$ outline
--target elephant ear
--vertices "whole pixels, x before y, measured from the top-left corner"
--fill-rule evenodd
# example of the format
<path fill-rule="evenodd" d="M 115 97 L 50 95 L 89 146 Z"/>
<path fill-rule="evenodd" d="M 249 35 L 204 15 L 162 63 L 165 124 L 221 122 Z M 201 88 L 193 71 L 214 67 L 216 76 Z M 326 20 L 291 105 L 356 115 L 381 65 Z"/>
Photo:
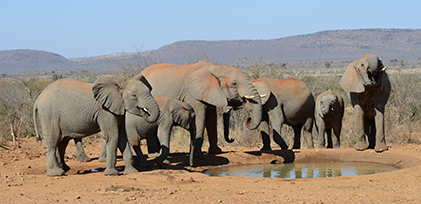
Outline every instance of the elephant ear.
<path fill-rule="evenodd" d="M 316 114 L 322 118 L 324 118 L 324 114 L 322 112 L 322 107 L 320 105 L 323 95 L 319 95 L 316 100 L 315 111 L 316 109 Z"/>
<path fill-rule="evenodd" d="M 357 69 L 354 65 L 354 63 L 351 63 L 347 68 L 345 72 L 340 81 L 340 85 L 346 92 L 350 92 L 361 93 L 365 91 L 365 89 L 363 83 L 360 78 L 356 70 Z"/>
<path fill-rule="evenodd" d="M 125 80 L 124 78 L 112 75 L 103 75 L 96 80 L 93 85 L 92 89 L 94 96 L 95 100 L 101 104 L 104 108 L 117 115 L 124 115 L 125 111 L 124 104 L 122 97 L 121 87 Z"/>
<path fill-rule="evenodd" d="M 133 79 L 138 80 L 144 83 L 149 89 L 149 91 L 152 91 L 152 87 L 150 83 L 148 81 L 142 74 L 139 74 L 134 77 L 133 78 Z"/>
<path fill-rule="evenodd" d="M 271 92 L 270 88 L 265 82 L 261 82 L 257 81 L 259 82 L 252 82 L 253 85 L 256 89 L 261 97 L 262 105 L 266 104 L 270 96 Z"/>
<path fill-rule="evenodd" d="M 188 75 L 185 80 L 185 85 L 192 96 L 198 100 L 203 101 L 212 105 L 217 106 L 227 106 L 227 101 L 225 96 L 220 86 L 220 81 L 211 71 L 211 67 L 204 67 Z"/>
<path fill-rule="evenodd" d="M 189 130 L 189 111 L 181 107 L 177 108 L 176 108 L 171 111 L 171 116 L 172 114 L 173 121 L 185 129 Z"/>

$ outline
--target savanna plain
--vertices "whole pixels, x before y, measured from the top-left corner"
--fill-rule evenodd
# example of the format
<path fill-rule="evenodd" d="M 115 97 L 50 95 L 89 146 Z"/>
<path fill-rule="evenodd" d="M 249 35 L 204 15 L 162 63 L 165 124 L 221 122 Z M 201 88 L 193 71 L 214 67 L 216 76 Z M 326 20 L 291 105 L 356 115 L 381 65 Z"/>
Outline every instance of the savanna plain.
<path fill-rule="evenodd" d="M 231 116 L 231 136 L 237 141 L 229 144 L 224 141 L 222 131 L 222 121 L 218 121 L 219 144 L 223 152 L 215 155 L 206 154 L 203 160 L 195 159 L 195 167 L 187 166 L 189 139 L 188 133 L 177 127 L 172 131 L 170 164 L 161 168 L 153 162 L 153 158 L 148 159 L 152 167 L 144 168 L 138 167 L 139 173 L 123 175 L 124 163 L 120 156 L 117 160 L 118 176 L 104 176 L 103 171 L 106 165 L 97 160 L 100 155 L 102 144 L 102 134 L 97 134 L 83 139 L 85 152 L 93 159 L 89 162 L 77 162 L 74 143 L 70 142 L 66 152 L 66 163 L 71 168 L 64 176 L 52 177 L 46 176 L 46 152 L 45 143 L 36 143 L 34 135 L 32 112 L 32 105 L 43 88 L 53 81 L 65 77 L 91 82 L 103 73 L 88 70 L 65 73 L 49 72 L 41 76 L 27 77 L 4 76 L 0 80 L 0 189 L 3 203 L 247 203 L 421 203 L 421 136 L 420 131 L 421 111 L 421 86 L 420 61 L 413 64 L 399 62 L 395 60 L 384 60 L 392 85 L 392 92 L 386 107 L 385 120 L 386 140 L 390 150 L 378 154 L 373 150 L 357 151 L 353 149 L 356 139 L 353 111 L 348 98 L 338 83 L 346 67 L 320 61 L 311 69 L 300 69 L 284 63 L 272 63 L 261 59 L 255 60 L 249 57 L 250 62 L 237 65 L 250 80 L 262 77 L 279 78 L 295 77 L 305 82 L 315 96 L 329 89 L 340 93 L 344 98 L 346 106 L 344 115 L 340 149 L 307 149 L 304 144 L 300 150 L 282 150 L 273 144 L 272 151 L 260 152 L 261 140 L 258 132 L 249 130 L 242 125 L 247 112 L 237 111 Z M 393 165 L 401 169 L 395 171 L 359 176 L 291 179 L 275 178 L 231 177 L 211 177 L 203 173 L 207 170 L 220 167 L 255 164 L 292 162 L 321 162 L 362 161 Z M 124 62 L 116 65 L 115 74 L 128 78 L 137 74 L 146 67 L 136 62 Z M 282 134 L 288 145 L 293 143 L 293 129 L 284 125 Z M 317 142 L 317 136 L 313 133 L 313 140 Z M 207 150 L 207 140 L 202 150 Z M 142 149 L 146 152 L 146 146 L 143 142 Z"/>

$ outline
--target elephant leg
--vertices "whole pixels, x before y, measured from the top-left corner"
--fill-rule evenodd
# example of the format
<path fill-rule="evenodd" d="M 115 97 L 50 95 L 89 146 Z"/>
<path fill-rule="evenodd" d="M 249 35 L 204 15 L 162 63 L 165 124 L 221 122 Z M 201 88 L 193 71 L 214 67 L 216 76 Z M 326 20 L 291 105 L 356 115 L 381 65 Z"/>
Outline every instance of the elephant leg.
<path fill-rule="evenodd" d="M 113 131 L 109 130 L 107 131 L 103 131 L 104 137 L 106 138 L 104 142 L 105 142 L 106 146 L 106 168 L 104 172 L 105 175 L 118 175 L 118 172 L 116 168 L 115 169 L 117 155 L 118 137 L 118 130 Z"/>
<path fill-rule="evenodd" d="M 376 133 L 375 124 L 373 120 L 369 120 L 367 117 L 365 120 L 365 128 L 368 141 L 369 147 L 368 145 L 368 149 L 374 149 L 376 144 L 376 137 L 375 139 Z"/>
<path fill-rule="evenodd" d="M 64 139 L 59 143 L 58 148 L 58 158 L 59 158 L 58 162 L 58 166 L 63 169 L 63 170 L 67 172 L 69 169 L 70 171 L 70 167 L 66 165 L 64 157 L 65 157 L 65 151 L 70 140 L 71 139 Z"/>
<path fill-rule="evenodd" d="M 294 125 L 296 126 L 292 126 L 292 127 L 294 131 L 294 143 L 292 149 L 300 149 L 301 145 L 301 135 L 302 125 Z"/>
<path fill-rule="evenodd" d="M 338 127 L 334 127 L 333 130 L 333 135 L 332 140 L 333 148 L 340 148 L 340 137 L 341 129 L 341 125 L 340 124 L 336 126 Z"/>
<path fill-rule="evenodd" d="M 120 125 L 118 137 L 118 146 L 123 156 L 124 161 L 125 165 L 124 174 L 136 173 L 138 172 L 136 168 L 134 168 L 133 163 L 133 156 L 131 148 L 131 145 L 128 140 L 125 128 L 124 121 L 123 124 Z"/>
<path fill-rule="evenodd" d="M 134 152 L 136 153 L 137 157 L 137 161 L 140 167 L 150 167 L 150 165 L 143 153 L 140 147 L 141 146 L 135 145 L 137 146 L 133 146 Z"/>
<path fill-rule="evenodd" d="M 284 120 L 283 115 L 278 113 L 277 114 L 275 110 L 273 110 L 269 115 L 270 122 L 272 126 L 273 130 L 273 135 L 272 135 L 274 142 L 280 146 L 282 150 L 283 149 L 288 149 L 288 146 L 285 141 L 282 137 L 281 135 L 281 131 Z"/>
<path fill-rule="evenodd" d="M 353 147 L 357 150 L 360 151 L 364 150 L 368 148 L 368 144 L 366 136 L 366 130 L 364 122 L 365 118 L 364 117 L 364 113 L 362 109 L 359 105 L 355 105 L 354 107 L 354 111 L 356 123 L 356 127 L 357 141 L 356 145 Z"/>
<path fill-rule="evenodd" d="M 159 128 L 158 129 L 158 136 L 159 142 L 161 145 L 160 155 L 156 158 L 155 157 L 155 162 L 160 166 L 162 167 L 164 165 L 164 161 L 167 157 L 169 155 L 170 149 L 170 140 L 171 128 L 173 127 L 161 127 Z"/>
<path fill-rule="evenodd" d="M 313 121 L 313 117 L 312 119 L 311 117 L 307 119 L 303 127 L 304 127 L 304 135 L 306 139 L 307 147 L 307 148 L 312 149 L 314 149 L 314 144 L 312 135 Z"/>
<path fill-rule="evenodd" d="M 318 132 L 318 148 L 320 148 L 321 149 L 326 147 L 325 141 L 325 137 L 326 127 L 324 122 L 320 122 L 317 124 Z"/>
<path fill-rule="evenodd" d="M 327 143 L 327 147 L 325 148 L 333 148 L 332 133 L 332 129 L 330 128 L 326 128 L 325 132 L 326 132 Z"/>
<path fill-rule="evenodd" d="M 385 140 L 384 127 L 384 117 L 383 112 L 385 111 L 380 111 L 377 109 L 376 108 L 375 125 L 374 129 L 376 130 L 375 133 L 376 143 L 375 148 L 374 148 L 376 152 L 382 152 L 388 150 L 388 147 Z"/>
<path fill-rule="evenodd" d="M 88 162 L 92 159 L 88 157 L 85 152 L 83 147 L 82 140 L 81 138 L 77 139 L 74 139 L 76 150 L 77 161 L 84 162 Z"/>
<path fill-rule="evenodd" d="M 203 139 L 204 133 L 205 115 L 205 111 L 204 107 L 200 107 L 196 109 L 195 108 L 196 118 L 196 122 L 195 120 L 196 128 L 196 139 L 195 144 L 194 157 L 201 159 L 204 159 L 204 156 L 202 151 Z"/>
<path fill-rule="evenodd" d="M 268 115 L 266 112 L 262 112 L 263 115 L 261 123 L 259 127 L 262 140 L 263 146 L 260 150 L 261 151 L 269 151 L 271 150 L 270 141 L 269 124 L 269 120 Z"/>
<path fill-rule="evenodd" d="M 50 176 L 59 176 L 65 173 L 65 171 L 59 166 L 60 154 L 59 149 L 59 145 L 61 141 L 60 137 L 62 136 L 57 133 L 60 131 L 55 131 L 54 128 L 53 128 L 42 126 L 42 128 L 44 132 L 44 139 L 46 144 L 47 154 L 47 159 L 46 163 L 47 175 Z M 56 133 L 58 134 L 52 134 L 53 133 L 57 132 Z"/>
<path fill-rule="evenodd" d="M 98 160 L 100 162 L 106 162 L 107 154 L 107 144 L 105 138 L 104 140 L 100 156 Z"/>
<path fill-rule="evenodd" d="M 148 152 L 149 157 L 156 157 L 158 156 L 160 151 L 161 145 L 158 139 L 158 137 L 152 136 L 154 137 L 150 137 L 146 138 L 147 142 L 147 146 Z"/>
<path fill-rule="evenodd" d="M 209 106 L 207 109 L 206 113 L 205 126 L 208 136 L 209 142 L 209 148 L 208 153 L 215 154 L 221 153 L 223 151 L 218 147 L 217 142 L 218 142 L 217 131 L 217 111 L 215 106 Z"/>

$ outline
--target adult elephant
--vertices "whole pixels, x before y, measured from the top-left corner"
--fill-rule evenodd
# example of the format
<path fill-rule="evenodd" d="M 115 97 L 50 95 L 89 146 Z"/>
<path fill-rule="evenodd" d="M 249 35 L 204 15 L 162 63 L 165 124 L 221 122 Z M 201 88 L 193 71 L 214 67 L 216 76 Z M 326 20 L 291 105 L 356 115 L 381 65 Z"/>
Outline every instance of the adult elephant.
<path fill-rule="evenodd" d="M 340 81 L 341 86 L 349 95 L 354 111 L 356 122 L 357 142 L 354 148 L 361 151 L 372 147 L 377 152 L 382 152 L 387 150 L 388 148 L 386 144 L 384 132 L 384 118 L 385 106 L 390 95 L 391 85 L 387 73 L 384 71 L 387 69 L 377 55 L 371 54 L 367 54 L 360 59 L 353 62 L 348 65 L 343 76 Z"/>
<path fill-rule="evenodd" d="M 252 105 L 252 116 L 246 120 L 246 126 L 250 129 L 256 129 L 260 123 L 262 115 L 261 100 L 258 93 L 254 87 L 239 70 L 238 68 L 225 65 L 216 65 L 206 61 L 202 61 L 194 64 L 184 65 L 161 64 L 153 65 L 147 68 L 134 78 L 145 76 L 153 87 L 152 94 L 168 96 L 187 103 L 192 106 L 196 114 L 196 118 L 195 122 L 196 128 L 195 157 L 203 158 L 203 154 L 201 150 L 205 127 L 207 132 L 209 140 L 209 153 L 220 153 L 221 149 L 217 145 L 217 111 L 216 107 L 224 107 L 229 106 L 235 108 L 240 108 L 248 100 Z"/>
<path fill-rule="evenodd" d="M 127 137 L 135 152 L 140 166 L 145 167 L 150 166 L 140 148 L 140 141 L 143 139 L 147 139 L 148 150 L 154 152 L 160 151 L 160 155 L 155 160 L 159 166 L 163 166 L 164 161 L 169 154 L 170 150 L 170 141 L 171 131 L 174 126 L 179 126 L 190 131 L 191 135 L 190 146 L 189 165 L 193 166 L 193 154 L 195 138 L 195 126 L 194 128 L 195 113 L 192 107 L 188 104 L 167 96 L 153 96 L 159 107 L 160 111 L 160 115 L 157 121 L 153 123 L 149 123 L 135 115 L 128 113 L 126 115 L 125 121 Z M 105 145 L 105 141 L 104 144 L 99 161 L 105 161 L 106 156 Z"/>
<path fill-rule="evenodd" d="M 294 143 L 292 147 L 294 149 L 299 149 L 301 146 L 301 130 L 304 126 L 306 140 L 308 148 L 314 148 L 312 136 L 312 131 L 314 116 L 315 102 L 314 98 L 309 89 L 303 82 L 295 78 L 281 79 L 260 78 L 256 80 L 251 81 L 258 91 L 262 98 L 263 110 L 263 115 L 260 127 L 260 131 L 263 144 L 262 151 L 271 150 L 269 124 L 272 126 L 273 132 L 272 136 L 274 141 L 283 149 L 288 149 L 288 146 L 281 136 L 282 125 L 286 124 L 290 126 L 294 129 Z M 224 119 L 224 126 L 227 127 L 229 120 Z M 228 134 L 228 128 L 224 128 L 226 136 Z M 229 117 L 229 115 L 224 117 Z"/>
<path fill-rule="evenodd" d="M 157 104 L 150 92 L 151 88 L 143 76 L 139 76 L 139 80 L 127 80 L 117 76 L 105 75 L 100 77 L 93 83 L 87 83 L 71 79 L 61 79 L 54 82 L 47 86 L 42 92 L 34 104 L 34 123 L 38 142 L 41 138 L 38 133 L 36 121 L 38 112 L 38 117 L 42 130 L 47 149 L 47 175 L 52 176 L 62 175 L 66 171 L 70 169 L 65 163 L 64 158 L 66 148 L 70 139 L 79 139 L 101 131 L 107 143 L 107 154 L 112 156 L 107 158 L 106 168 L 104 172 L 105 176 L 119 174 L 115 167 L 117 146 L 122 151 L 125 164 L 124 174 L 136 172 L 138 171 L 132 166 L 133 158 L 124 128 L 124 116 L 126 111 L 144 118 L 147 122 L 154 122 L 158 119 L 159 113 L 159 109 Z"/>

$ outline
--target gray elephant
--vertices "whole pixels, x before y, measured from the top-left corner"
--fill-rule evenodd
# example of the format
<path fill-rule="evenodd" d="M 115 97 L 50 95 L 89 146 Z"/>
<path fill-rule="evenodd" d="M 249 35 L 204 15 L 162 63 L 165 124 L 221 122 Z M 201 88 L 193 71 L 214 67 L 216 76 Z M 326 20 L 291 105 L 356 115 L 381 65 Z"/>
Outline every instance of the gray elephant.
<path fill-rule="evenodd" d="M 188 104 L 167 96 L 153 96 L 156 102 L 158 103 L 160 111 L 160 115 L 158 119 L 155 123 L 149 123 L 141 119 L 137 116 L 129 113 L 126 114 L 126 126 L 127 136 L 130 143 L 132 145 L 137 156 L 138 162 L 140 162 L 140 166 L 145 167 L 149 166 L 149 165 L 140 148 L 140 139 L 147 139 L 148 149 L 149 152 L 155 152 L 160 151 L 160 155 L 155 160 L 159 166 L 163 166 L 164 161 L 169 154 L 170 148 L 170 141 L 171 131 L 173 126 L 180 126 L 185 129 L 190 131 L 191 138 L 190 147 L 189 164 L 193 166 L 193 154 L 195 138 L 194 127 L 195 114 L 193 108 Z M 106 153 L 103 147 L 99 160 L 104 161 L 106 157 Z"/>
<path fill-rule="evenodd" d="M 258 93 L 254 87 L 240 71 L 238 68 L 225 65 L 216 65 L 209 62 L 202 61 L 194 64 L 185 65 L 159 64 L 150 66 L 141 72 L 142 73 L 134 78 L 144 75 L 153 87 L 152 95 L 160 95 L 169 96 L 189 104 L 193 107 L 196 115 L 195 123 L 196 127 L 195 157 L 203 158 L 203 153 L 201 150 L 203 142 L 203 138 L 205 127 L 207 132 L 209 140 L 209 153 L 220 153 L 221 149 L 217 145 L 217 112 L 216 107 L 225 107 L 229 106 L 235 108 L 242 107 L 246 101 L 250 101 L 252 108 L 252 116 L 246 120 L 246 126 L 250 129 L 256 129 L 261 122 L 262 114 L 261 100 Z"/>
<path fill-rule="evenodd" d="M 340 148 L 340 135 L 342 126 L 342 122 L 344 111 L 344 103 L 342 97 L 339 93 L 329 90 L 322 93 L 316 98 L 315 113 L 315 126 L 318 133 L 318 148 L 325 148 L 326 144 L 325 139 L 325 132 L 327 136 L 327 148 Z M 334 137 L 332 137 L 332 129 L 334 134 Z"/>
<path fill-rule="evenodd" d="M 288 149 L 287 144 L 281 136 L 281 129 L 283 124 L 290 125 L 294 130 L 294 140 L 293 149 L 299 149 L 301 146 L 301 130 L 304 125 L 305 135 L 308 148 L 314 148 L 312 137 L 312 131 L 314 116 L 315 103 L 314 98 L 309 89 L 303 82 L 295 78 L 280 79 L 261 78 L 250 82 L 256 87 L 262 98 L 263 110 L 262 116 L 263 115 L 260 127 L 260 131 L 263 143 L 262 151 L 271 150 L 270 139 L 269 123 L 271 124 L 273 131 L 273 140 L 283 149 Z M 224 122 L 224 127 L 229 125 Z M 224 128 L 226 132 L 228 128 Z"/>
<path fill-rule="evenodd" d="M 66 148 L 70 139 L 79 139 L 101 131 L 107 143 L 107 154 L 112 156 L 108 157 L 106 164 L 105 175 L 114 175 L 119 173 L 115 167 L 117 146 L 122 151 L 125 164 L 124 174 L 132 173 L 138 171 L 132 166 L 133 158 L 130 149 L 130 145 L 125 134 L 124 121 L 124 116 L 126 111 L 144 118 L 147 122 L 154 122 L 158 119 L 159 113 L 159 107 L 150 92 L 151 88 L 143 76 L 138 80 L 126 80 L 120 77 L 109 75 L 100 76 L 94 83 L 87 83 L 71 79 L 61 79 L 54 82 L 47 86 L 42 92 L 34 104 L 34 121 L 37 141 L 41 139 L 37 127 L 37 114 L 41 126 L 47 149 L 47 175 L 52 176 L 62 175 L 66 171 L 70 169 L 65 163 L 64 158 Z"/>
<path fill-rule="evenodd" d="M 385 139 L 384 126 L 384 118 L 385 106 L 390 95 L 391 85 L 387 73 L 384 71 L 387 69 L 377 55 L 372 54 L 368 54 L 359 59 L 349 64 L 343 76 L 340 81 L 341 86 L 349 95 L 354 111 L 356 122 L 357 142 L 355 146 L 355 150 L 364 150 L 368 148 L 373 148 L 377 152 L 382 152 L 388 149 Z"/>

